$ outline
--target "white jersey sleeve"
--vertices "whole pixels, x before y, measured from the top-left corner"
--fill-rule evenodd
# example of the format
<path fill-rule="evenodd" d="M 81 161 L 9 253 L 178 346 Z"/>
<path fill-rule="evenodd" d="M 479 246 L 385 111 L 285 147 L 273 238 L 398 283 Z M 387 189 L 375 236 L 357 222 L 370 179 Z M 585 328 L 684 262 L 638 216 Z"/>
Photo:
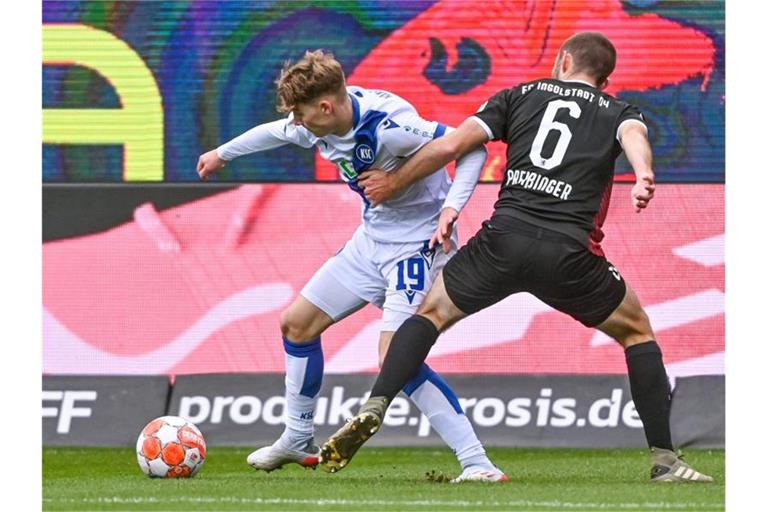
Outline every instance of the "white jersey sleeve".
<path fill-rule="evenodd" d="M 487 151 L 483 145 L 481 145 L 457 160 L 454 180 L 443 204 L 443 208 L 450 207 L 460 213 L 471 196 L 476 186 L 487 157 Z"/>
<path fill-rule="evenodd" d="M 393 115 L 384 123 L 389 123 L 381 133 L 380 144 L 396 157 L 409 157 L 434 138 L 440 137 L 446 130 L 446 126 L 440 123 L 423 119 L 414 111 L 403 111 Z"/>
<path fill-rule="evenodd" d="M 304 128 L 293 124 L 293 116 L 291 113 L 287 118 L 259 125 L 251 129 L 217 148 L 217 153 L 222 160 L 229 161 L 238 157 L 256 152 L 268 150 L 288 144 L 294 144 L 306 148 L 313 147 L 317 139 Z"/>

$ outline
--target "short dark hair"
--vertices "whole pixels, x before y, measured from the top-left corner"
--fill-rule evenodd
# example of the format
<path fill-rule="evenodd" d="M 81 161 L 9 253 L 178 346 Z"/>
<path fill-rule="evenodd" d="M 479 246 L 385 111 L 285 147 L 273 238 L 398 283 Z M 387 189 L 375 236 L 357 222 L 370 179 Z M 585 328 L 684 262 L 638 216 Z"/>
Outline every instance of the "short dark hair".
<path fill-rule="evenodd" d="M 576 71 L 584 72 L 595 79 L 599 85 L 606 81 L 613 71 L 616 63 L 616 51 L 614 46 L 603 34 L 596 32 L 580 32 L 567 39 L 561 46 L 560 53 L 566 51 L 572 55 Z"/>

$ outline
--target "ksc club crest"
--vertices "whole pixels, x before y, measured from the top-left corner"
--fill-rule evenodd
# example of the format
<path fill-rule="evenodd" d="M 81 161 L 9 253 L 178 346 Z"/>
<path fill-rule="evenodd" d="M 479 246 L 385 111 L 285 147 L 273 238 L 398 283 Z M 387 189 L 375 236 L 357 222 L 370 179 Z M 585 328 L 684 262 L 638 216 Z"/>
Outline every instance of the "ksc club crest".
<path fill-rule="evenodd" d="M 372 164 L 375 157 L 373 149 L 369 145 L 365 144 L 361 144 L 355 147 L 355 153 L 357 157 L 362 163 L 367 164 Z"/>

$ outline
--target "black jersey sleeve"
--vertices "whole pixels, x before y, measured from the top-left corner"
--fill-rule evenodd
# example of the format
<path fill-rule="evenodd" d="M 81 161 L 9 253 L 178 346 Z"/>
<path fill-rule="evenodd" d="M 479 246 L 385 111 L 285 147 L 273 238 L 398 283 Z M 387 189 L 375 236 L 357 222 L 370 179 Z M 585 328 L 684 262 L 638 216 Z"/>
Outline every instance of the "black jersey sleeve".
<path fill-rule="evenodd" d="M 514 89 L 505 89 L 498 92 L 482 105 L 478 111 L 473 117 L 478 118 L 490 131 L 492 135 L 491 140 L 495 140 L 504 139 L 507 129 L 507 124 L 509 117 L 509 111 L 511 107 L 513 93 Z"/>
<path fill-rule="evenodd" d="M 618 131 L 623 123 L 627 121 L 638 121 L 647 127 L 645 120 L 639 108 L 633 105 L 626 104 L 623 109 L 618 118 L 616 128 L 616 137 L 618 140 Z"/>

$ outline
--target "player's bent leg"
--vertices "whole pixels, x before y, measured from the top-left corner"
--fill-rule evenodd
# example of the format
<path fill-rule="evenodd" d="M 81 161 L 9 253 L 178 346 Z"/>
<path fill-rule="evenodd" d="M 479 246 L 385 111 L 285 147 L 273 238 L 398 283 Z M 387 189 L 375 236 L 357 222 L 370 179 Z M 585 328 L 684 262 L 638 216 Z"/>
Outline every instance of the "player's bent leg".
<path fill-rule="evenodd" d="M 456 395 L 446 382 L 424 362 L 416 377 L 407 383 L 403 390 L 411 399 L 428 419 L 430 424 L 454 453 L 458 460 L 462 470 L 461 475 L 452 481 L 456 483 L 471 481 L 504 482 L 510 479 L 490 461 L 469 420 L 464 413 Z"/>
<path fill-rule="evenodd" d="M 625 348 L 655 339 L 648 317 L 641 305 L 634 290 L 626 284 L 626 291 L 622 301 L 606 320 L 595 327 L 615 340 Z"/>
<path fill-rule="evenodd" d="M 370 269 L 365 265 L 372 265 L 367 258 L 358 256 L 358 242 L 366 242 L 357 235 L 342 251 L 327 261 L 312 277 L 294 301 L 282 314 L 280 322 L 285 352 L 286 416 L 285 430 L 278 441 L 271 446 L 255 452 L 249 458 L 249 463 L 257 469 L 272 470 L 288 462 L 295 462 L 305 466 L 313 466 L 317 464 L 319 452 L 313 441 L 314 431 L 314 416 L 323 375 L 323 358 L 320 335 L 327 327 L 353 313 L 375 299 L 377 292 L 385 285 L 370 275 L 376 268 Z"/>
<path fill-rule="evenodd" d="M 335 322 L 328 314 L 301 295 L 298 295 L 294 300 L 280 315 L 280 327 L 283 337 L 289 340 L 293 343 L 304 343 L 312 340 L 316 338 L 330 326 Z"/>
<path fill-rule="evenodd" d="M 285 352 L 286 420 L 284 432 L 275 443 L 252 452 L 247 458 L 248 464 L 258 470 L 271 471 L 277 469 L 288 463 L 296 463 L 302 466 L 315 468 L 319 461 L 319 449 L 314 442 L 314 413 L 323 375 L 323 356 L 320 335 L 326 328 L 334 323 L 331 317 L 300 294 L 280 316 L 280 326 L 283 336 L 283 345 Z"/>
<path fill-rule="evenodd" d="M 470 422 L 464 413 L 455 393 L 445 380 L 424 362 L 416 376 L 404 386 L 403 391 L 427 418 L 431 426 L 456 456 L 462 470 L 462 475 L 453 481 L 457 483 L 465 481 L 482 481 L 499 482 L 508 481 L 508 477 L 490 461 Z M 380 364 L 384 359 L 394 331 L 382 331 L 379 344 Z"/>
<path fill-rule="evenodd" d="M 371 397 L 385 397 L 388 404 L 410 380 L 416 377 L 432 346 L 441 332 L 466 316 L 452 301 L 448 295 L 444 284 L 442 270 L 436 278 L 429 292 L 418 309 L 416 314 L 406 319 L 398 328 L 393 337 L 380 373 L 371 391 Z"/>
<path fill-rule="evenodd" d="M 625 297 L 613 313 L 603 322 L 597 328 L 615 339 L 624 347 L 631 392 L 636 409 L 643 423 L 647 442 L 651 450 L 652 467 L 650 480 L 658 482 L 712 482 L 712 478 L 693 469 L 675 453 L 672 443 L 670 425 L 671 391 L 667 374 L 663 362 L 661 349 L 656 342 L 649 320 L 634 291 L 627 285 Z"/>
<path fill-rule="evenodd" d="M 321 448 L 321 465 L 330 472 L 335 472 L 346 467 L 359 448 L 373 435 L 379 430 L 388 407 L 394 397 L 411 379 L 415 378 L 431 347 L 439 336 L 438 324 L 443 330 L 466 315 L 456 307 L 448 296 L 442 281 L 442 271 L 419 309 L 429 316 L 415 315 L 406 320 L 398 329 L 393 337 L 380 373 L 371 393 L 371 397 L 361 408 L 357 415 L 344 425 L 326 441 Z"/>

